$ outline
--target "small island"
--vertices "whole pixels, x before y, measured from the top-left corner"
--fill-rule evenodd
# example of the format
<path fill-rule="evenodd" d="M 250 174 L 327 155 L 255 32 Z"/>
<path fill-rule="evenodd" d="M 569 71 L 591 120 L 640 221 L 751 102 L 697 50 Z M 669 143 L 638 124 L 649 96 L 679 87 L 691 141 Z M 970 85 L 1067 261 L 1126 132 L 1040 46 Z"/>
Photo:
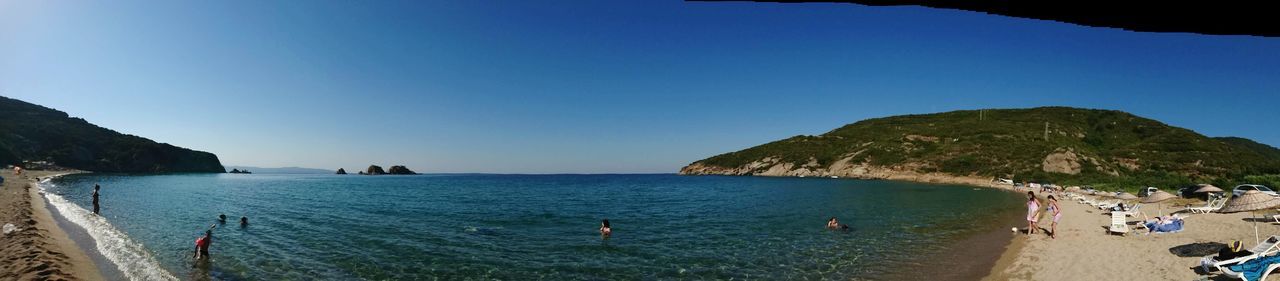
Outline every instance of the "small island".
<path fill-rule="evenodd" d="M 233 168 L 232 170 L 227 173 L 238 174 L 251 174 L 253 173 L 248 170 L 243 170 L 235 169 Z"/>
<path fill-rule="evenodd" d="M 402 165 L 393 165 L 395 166 L 391 166 L 388 173 L 390 174 L 401 175 L 412 175 L 417 174 L 417 173 L 410 170 L 404 166 Z"/>
<path fill-rule="evenodd" d="M 347 173 L 343 168 L 339 168 L 336 172 L 335 174 L 342 175 L 348 174 Z"/>
<path fill-rule="evenodd" d="M 395 175 L 414 175 L 419 174 L 409 169 L 405 166 L 401 165 L 395 165 L 391 166 L 389 170 L 384 170 L 381 166 L 375 165 L 371 165 L 363 171 L 359 171 L 358 174 L 363 175 L 388 175 L 386 174 Z M 345 170 L 339 169 L 339 174 L 345 174 Z"/>

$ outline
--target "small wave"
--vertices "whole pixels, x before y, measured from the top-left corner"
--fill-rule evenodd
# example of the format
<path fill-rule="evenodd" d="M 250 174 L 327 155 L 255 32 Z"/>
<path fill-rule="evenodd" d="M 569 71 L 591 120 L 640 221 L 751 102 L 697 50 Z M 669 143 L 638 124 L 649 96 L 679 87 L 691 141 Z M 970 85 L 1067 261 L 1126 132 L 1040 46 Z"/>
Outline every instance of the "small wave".
<path fill-rule="evenodd" d="M 156 259 L 139 243 L 134 241 L 113 226 L 103 217 L 96 215 L 56 194 L 46 191 L 46 184 L 41 184 L 40 189 L 45 197 L 58 211 L 66 220 L 84 228 L 89 235 L 95 242 L 97 251 L 113 263 L 129 280 L 179 280 L 162 268 Z M 48 183 L 47 179 L 41 183 Z"/>

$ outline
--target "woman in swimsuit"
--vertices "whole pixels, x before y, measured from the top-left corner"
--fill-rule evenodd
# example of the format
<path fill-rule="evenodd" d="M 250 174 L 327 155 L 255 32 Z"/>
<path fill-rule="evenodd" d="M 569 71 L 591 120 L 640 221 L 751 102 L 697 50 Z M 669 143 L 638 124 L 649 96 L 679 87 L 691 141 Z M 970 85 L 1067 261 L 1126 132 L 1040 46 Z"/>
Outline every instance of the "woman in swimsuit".
<path fill-rule="evenodd" d="M 1038 201 L 1035 196 L 1033 191 L 1028 191 L 1027 196 L 1028 196 L 1027 207 L 1028 213 L 1027 217 L 1028 225 L 1027 234 L 1029 235 L 1034 234 L 1037 227 L 1037 219 L 1039 215 L 1039 209 L 1040 205 Z"/>
<path fill-rule="evenodd" d="M 1052 239 L 1056 239 L 1056 226 L 1061 216 L 1060 208 L 1056 199 L 1053 195 L 1048 196 L 1049 204 L 1048 209 L 1053 215 L 1052 219 L 1050 236 Z"/>

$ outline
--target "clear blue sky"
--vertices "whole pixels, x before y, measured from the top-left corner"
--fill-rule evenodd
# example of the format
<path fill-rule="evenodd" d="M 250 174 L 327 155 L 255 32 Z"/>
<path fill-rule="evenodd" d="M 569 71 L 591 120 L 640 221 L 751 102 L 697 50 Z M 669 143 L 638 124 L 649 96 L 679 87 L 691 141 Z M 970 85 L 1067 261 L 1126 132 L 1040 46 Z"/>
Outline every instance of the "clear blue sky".
<path fill-rule="evenodd" d="M 908 7 L 878 8 L 841 4 L 690 3 L 648 0 L 644 1 L 180 1 L 0 1 L 0 94 L 59 109 L 110 129 L 218 154 L 225 165 L 280 166 L 357 169 L 369 164 L 403 164 L 422 172 L 504 172 L 529 173 L 672 172 L 693 160 L 799 134 L 817 134 L 864 118 L 966 109 L 1057 105 L 1124 110 L 1213 136 L 1241 136 L 1280 146 L 1280 38 L 1143 33 L 956 11 Z"/>

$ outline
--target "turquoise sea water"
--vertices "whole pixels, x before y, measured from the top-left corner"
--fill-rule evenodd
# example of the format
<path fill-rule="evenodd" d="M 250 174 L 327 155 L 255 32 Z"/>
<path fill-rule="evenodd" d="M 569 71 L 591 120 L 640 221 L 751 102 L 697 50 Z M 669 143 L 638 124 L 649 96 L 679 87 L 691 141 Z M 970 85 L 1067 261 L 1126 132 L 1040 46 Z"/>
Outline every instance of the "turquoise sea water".
<path fill-rule="evenodd" d="M 52 206 L 70 222 L 84 228 L 101 254 L 118 266 L 124 278 L 151 279 L 294 280 L 419 280 L 442 279 L 566 280 L 739 279 L 875 279 L 899 265 L 919 264 L 957 241 L 992 228 L 1002 214 L 1020 211 L 1022 198 L 1014 193 L 968 187 L 861 180 L 653 175 L 426 175 L 408 176 L 209 174 L 140 176 L 85 174 L 62 177 L 42 185 Z M 194 241 L 222 212 L 229 217 L 228 223 L 213 230 L 212 262 L 200 265 L 190 260 Z M 102 217 L 88 214 L 93 183 L 101 184 Z M 825 230 L 825 219 L 835 215 L 852 228 L 846 232 Z M 604 217 L 612 222 L 615 236 L 605 240 L 596 231 Z M 241 229 L 234 220 L 247 215 L 250 225 Z"/>

